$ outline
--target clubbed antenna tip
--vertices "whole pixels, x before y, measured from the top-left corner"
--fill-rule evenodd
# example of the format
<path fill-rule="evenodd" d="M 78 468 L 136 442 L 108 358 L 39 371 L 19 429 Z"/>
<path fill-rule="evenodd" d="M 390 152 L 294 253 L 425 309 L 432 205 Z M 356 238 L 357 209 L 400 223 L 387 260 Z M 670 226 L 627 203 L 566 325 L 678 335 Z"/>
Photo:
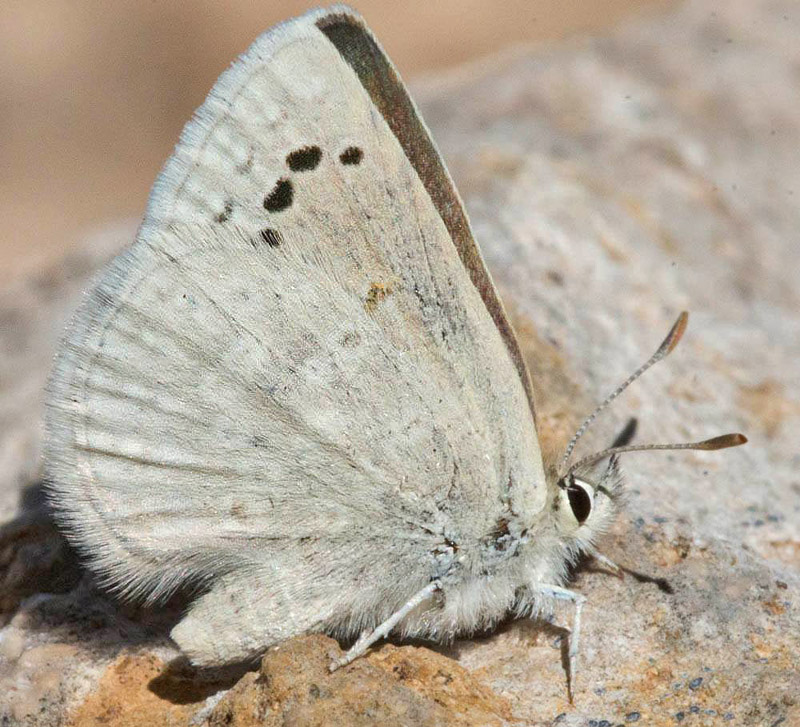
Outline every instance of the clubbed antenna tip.
<path fill-rule="evenodd" d="M 689 316 L 688 312 L 683 311 L 679 316 L 672 328 L 660 346 L 656 356 L 662 358 L 672 352 L 680 341 L 688 325 L 688 320 Z"/>
<path fill-rule="evenodd" d="M 695 447 L 695 449 L 709 451 L 718 450 L 742 445 L 748 442 L 747 437 L 740 433 L 730 433 L 712 438 L 699 443 Z"/>

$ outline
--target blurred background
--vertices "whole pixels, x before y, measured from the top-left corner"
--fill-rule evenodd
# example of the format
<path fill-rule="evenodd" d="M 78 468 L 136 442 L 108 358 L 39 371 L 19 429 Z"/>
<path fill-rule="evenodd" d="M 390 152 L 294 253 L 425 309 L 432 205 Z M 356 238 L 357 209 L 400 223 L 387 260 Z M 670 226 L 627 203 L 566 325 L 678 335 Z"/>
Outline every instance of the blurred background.
<path fill-rule="evenodd" d="M 141 217 L 149 188 L 191 113 L 201 103 L 219 73 L 264 29 L 320 3 L 285 0 L 281 2 L 134 0 L 2 0 L 0 8 L 0 210 L 4 223 L 0 246 L 0 284 L 70 249 L 88 231 L 116 219 Z M 677 0 L 501 0 L 355 0 L 351 3 L 363 14 L 407 80 L 523 43 L 545 43 L 606 29 L 633 15 L 660 10 Z"/>

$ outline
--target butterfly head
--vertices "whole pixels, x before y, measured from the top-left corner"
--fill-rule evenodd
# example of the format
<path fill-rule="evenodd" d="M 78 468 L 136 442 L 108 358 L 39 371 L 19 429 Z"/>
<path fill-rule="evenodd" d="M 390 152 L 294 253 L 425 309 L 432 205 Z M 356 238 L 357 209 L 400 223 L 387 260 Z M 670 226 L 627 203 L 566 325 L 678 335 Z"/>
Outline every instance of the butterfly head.
<path fill-rule="evenodd" d="M 560 463 L 560 473 L 555 476 L 553 507 L 558 533 L 567 546 L 578 551 L 591 550 L 592 538 L 609 527 L 618 508 L 623 490 L 618 458 L 619 454 L 636 451 L 671 450 L 718 450 L 743 444 L 748 440 L 741 434 L 727 434 L 698 442 L 682 443 L 631 445 L 636 429 L 636 420 L 632 418 L 610 447 L 585 457 L 570 465 L 569 461 L 579 439 L 602 411 L 633 382 L 654 364 L 672 352 L 682 337 L 688 322 L 688 314 L 684 312 L 680 316 L 656 352 L 601 403 L 583 422 L 569 443 Z M 597 469 L 602 462 L 608 462 L 604 469 Z"/>
<path fill-rule="evenodd" d="M 552 508 L 555 515 L 557 531 L 562 538 L 574 542 L 581 549 L 590 544 L 595 537 L 609 528 L 619 508 L 623 492 L 622 479 L 617 456 L 612 456 L 608 461 L 607 466 L 599 470 L 595 469 L 589 471 L 569 472 L 557 481 Z"/>

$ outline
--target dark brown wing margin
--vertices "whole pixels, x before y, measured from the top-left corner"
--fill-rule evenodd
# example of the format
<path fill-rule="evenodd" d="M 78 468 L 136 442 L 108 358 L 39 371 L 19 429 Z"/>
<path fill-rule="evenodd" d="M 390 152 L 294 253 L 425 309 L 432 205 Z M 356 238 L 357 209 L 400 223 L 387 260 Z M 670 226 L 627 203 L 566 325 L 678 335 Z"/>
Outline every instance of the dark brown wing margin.
<path fill-rule="evenodd" d="M 481 295 L 486 307 L 503 338 L 521 379 L 535 421 L 535 410 L 530 377 L 517 340 L 473 236 L 463 205 L 441 157 L 432 140 L 428 131 L 395 68 L 359 16 L 340 11 L 335 11 L 315 22 L 317 26 L 333 44 L 346 62 L 350 65 L 398 140 L 443 220 L 474 285 Z"/>

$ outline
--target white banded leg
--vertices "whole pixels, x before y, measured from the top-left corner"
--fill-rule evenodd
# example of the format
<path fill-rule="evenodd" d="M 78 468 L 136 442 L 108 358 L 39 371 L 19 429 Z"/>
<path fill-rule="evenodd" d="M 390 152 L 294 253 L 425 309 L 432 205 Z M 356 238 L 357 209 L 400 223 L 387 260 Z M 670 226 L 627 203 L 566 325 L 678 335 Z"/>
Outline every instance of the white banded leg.
<path fill-rule="evenodd" d="M 569 656 L 568 695 L 570 703 L 573 703 L 574 691 L 577 669 L 577 659 L 579 648 L 582 609 L 586 599 L 583 595 L 556 585 L 537 584 L 535 588 L 536 592 L 555 599 L 569 601 L 574 604 L 574 611 L 573 624 L 570 630 L 568 658 Z"/>
<path fill-rule="evenodd" d="M 339 659 L 333 661 L 329 668 L 331 672 L 350 663 L 365 653 L 371 645 L 380 639 L 386 637 L 399 622 L 409 613 L 420 604 L 431 597 L 440 587 L 439 581 L 433 581 L 427 585 L 413 596 L 397 611 L 372 631 L 365 631 L 351 648 Z"/>

